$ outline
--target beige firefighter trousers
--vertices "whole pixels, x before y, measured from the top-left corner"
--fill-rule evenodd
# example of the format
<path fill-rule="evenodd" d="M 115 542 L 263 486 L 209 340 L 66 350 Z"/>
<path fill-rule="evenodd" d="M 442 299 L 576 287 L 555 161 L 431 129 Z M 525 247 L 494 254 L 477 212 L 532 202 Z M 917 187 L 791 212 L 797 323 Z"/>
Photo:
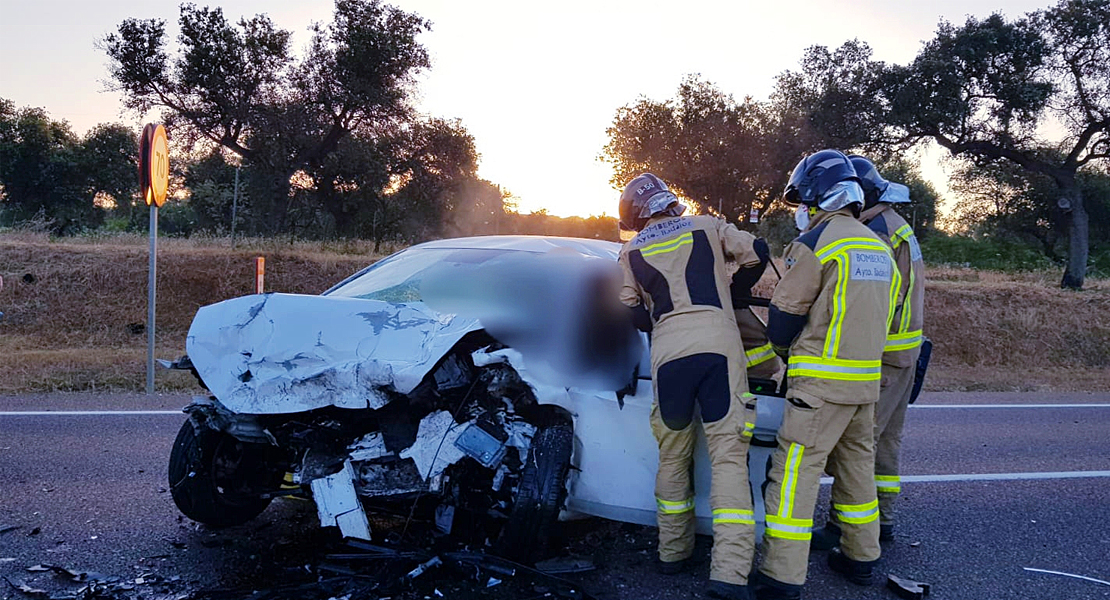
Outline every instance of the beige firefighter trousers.
<path fill-rule="evenodd" d="M 900 451 L 905 417 L 915 377 L 916 366 L 898 367 L 883 364 L 880 397 L 875 409 L 875 479 L 881 524 L 894 524 L 895 502 L 901 491 L 900 474 Z M 829 522 L 838 523 L 837 511 L 830 506 Z M 919 349 L 913 351 L 914 366 Z"/>
<path fill-rule="evenodd" d="M 916 358 L 920 350 L 916 349 L 914 355 L 913 366 L 905 367 L 882 366 L 882 384 L 875 414 L 875 476 L 880 512 L 880 523 L 892 525 L 895 513 L 894 503 L 901 490 L 900 480 L 899 461 L 904 423 L 916 371 Z"/>
<path fill-rule="evenodd" d="M 710 502 L 713 512 L 713 543 L 710 579 L 741 585 L 746 584 L 753 560 L 755 540 L 755 523 L 747 467 L 747 456 L 756 414 L 754 396 L 744 392 L 744 370 L 739 356 L 728 356 L 728 397 L 719 399 L 728 408 L 722 417 L 706 423 L 708 411 L 703 398 L 698 399 L 700 418 L 696 413 L 692 420 L 679 429 L 667 426 L 659 402 L 668 402 L 668 398 L 658 398 L 651 411 L 651 425 L 659 447 L 659 464 L 655 488 L 659 537 L 659 559 L 665 562 L 684 560 L 693 554 L 695 537 L 694 491 L 692 484 L 692 465 L 698 424 L 705 432 L 711 464 Z"/>
<path fill-rule="evenodd" d="M 852 405 L 824 403 L 808 408 L 798 406 L 795 401 L 787 403 L 766 491 L 765 502 L 767 512 L 761 572 L 783 583 L 802 586 L 806 578 L 813 517 L 821 477 L 827 465 L 835 479 L 831 495 L 842 528 L 841 549 L 848 558 L 859 561 L 874 561 L 880 557 L 878 510 L 874 477 L 873 442 L 874 404 Z"/>

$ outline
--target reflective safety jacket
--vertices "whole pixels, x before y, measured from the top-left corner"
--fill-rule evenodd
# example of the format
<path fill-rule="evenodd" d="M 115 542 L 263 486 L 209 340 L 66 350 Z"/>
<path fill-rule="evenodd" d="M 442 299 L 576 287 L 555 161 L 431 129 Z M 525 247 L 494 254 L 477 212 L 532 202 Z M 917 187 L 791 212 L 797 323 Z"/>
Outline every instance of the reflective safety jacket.
<path fill-rule="evenodd" d="M 915 365 L 915 354 L 911 351 L 921 345 L 924 305 L 925 268 L 920 247 L 911 227 L 889 204 L 881 203 L 862 213 L 860 220 L 891 246 L 901 279 L 901 283 L 882 361 L 886 365 L 897 367 L 909 367 Z"/>
<path fill-rule="evenodd" d="M 881 361 L 900 283 L 890 248 L 845 208 L 831 213 L 820 211 L 809 229 L 787 246 L 785 254 L 786 270 L 773 295 L 771 302 L 768 336 L 776 346 L 790 345 L 787 372 L 789 397 L 845 404 L 864 404 L 878 401 L 881 376 Z"/>
<path fill-rule="evenodd" d="M 760 263 L 752 245 L 757 238 L 714 216 L 687 216 L 683 217 L 655 217 L 621 249 L 619 260 L 624 276 L 620 299 L 626 306 L 644 305 L 652 321 L 652 362 L 656 367 L 671 360 L 698 353 L 711 352 L 727 355 L 742 353 L 740 337 L 733 312 L 726 259 L 735 261 L 743 267 Z"/>

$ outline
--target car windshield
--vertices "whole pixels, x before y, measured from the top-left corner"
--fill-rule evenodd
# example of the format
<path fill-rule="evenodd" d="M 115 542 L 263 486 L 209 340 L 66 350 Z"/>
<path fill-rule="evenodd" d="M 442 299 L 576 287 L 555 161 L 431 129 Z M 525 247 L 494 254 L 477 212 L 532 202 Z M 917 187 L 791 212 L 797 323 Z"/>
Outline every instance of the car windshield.
<path fill-rule="evenodd" d="M 483 263 L 493 258 L 520 251 L 501 249 L 461 248 L 412 248 L 386 258 L 328 291 L 324 295 L 376 300 L 394 303 L 422 302 L 420 289 L 423 278 L 430 269 L 457 266 L 465 267 Z"/>

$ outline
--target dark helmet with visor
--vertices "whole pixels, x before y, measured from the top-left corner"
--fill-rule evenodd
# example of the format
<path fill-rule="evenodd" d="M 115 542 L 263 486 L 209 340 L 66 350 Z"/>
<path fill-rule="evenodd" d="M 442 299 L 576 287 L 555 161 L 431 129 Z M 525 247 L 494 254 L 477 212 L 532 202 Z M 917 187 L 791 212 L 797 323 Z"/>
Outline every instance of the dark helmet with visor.
<path fill-rule="evenodd" d="M 803 204 L 813 207 L 819 205 L 839 183 L 851 180 L 859 184 L 860 179 L 847 156 L 840 151 L 828 149 L 809 155 L 797 164 L 784 191 L 783 198 L 786 203 L 792 206 Z M 820 207 L 826 210 L 831 210 L 824 206 Z"/>
<path fill-rule="evenodd" d="M 872 162 L 864 157 L 856 155 L 848 156 L 860 178 L 865 197 L 864 210 L 868 209 L 880 202 L 893 204 L 910 202 L 909 188 L 902 184 L 886 180 L 881 176 Z"/>
<path fill-rule="evenodd" d="M 887 190 L 890 183 L 879 174 L 874 164 L 867 158 L 857 155 L 850 155 L 849 158 L 860 179 L 861 186 L 864 192 L 865 203 L 864 208 L 867 209 L 875 205 Z"/>
<path fill-rule="evenodd" d="M 621 229 L 628 231 L 640 231 L 652 216 L 668 212 L 674 216 L 680 216 L 685 208 L 680 204 L 678 199 L 660 178 L 650 173 L 644 173 L 632 179 L 626 186 L 620 198 L 619 209 L 619 225 Z"/>

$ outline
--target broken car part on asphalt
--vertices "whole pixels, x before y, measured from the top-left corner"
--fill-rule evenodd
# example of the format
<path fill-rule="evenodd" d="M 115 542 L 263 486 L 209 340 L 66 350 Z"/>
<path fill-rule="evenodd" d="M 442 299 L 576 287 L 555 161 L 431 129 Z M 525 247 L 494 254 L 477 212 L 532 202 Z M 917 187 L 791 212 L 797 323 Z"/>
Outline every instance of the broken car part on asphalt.
<path fill-rule="evenodd" d="M 887 588 L 892 591 L 900 598 L 907 600 L 923 600 L 930 592 L 930 584 L 901 578 L 889 573 L 887 583 Z"/>

